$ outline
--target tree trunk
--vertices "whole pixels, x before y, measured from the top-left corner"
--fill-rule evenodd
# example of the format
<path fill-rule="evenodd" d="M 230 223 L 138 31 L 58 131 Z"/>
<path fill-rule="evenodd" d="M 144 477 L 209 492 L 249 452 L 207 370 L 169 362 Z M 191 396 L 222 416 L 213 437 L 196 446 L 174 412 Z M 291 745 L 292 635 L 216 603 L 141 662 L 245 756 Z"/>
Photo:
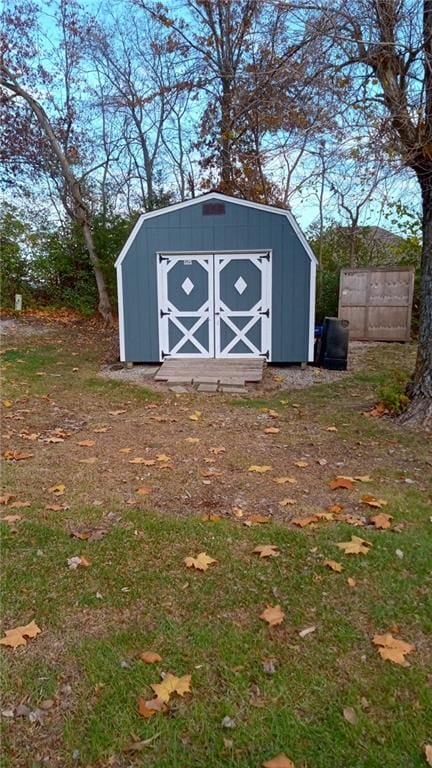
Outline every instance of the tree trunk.
<path fill-rule="evenodd" d="M 412 401 L 400 419 L 402 423 L 421 427 L 427 430 L 432 430 L 432 167 L 425 172 L 419 178 L 422 194 L 422 231 L 423 239 L 421 265 L 419 338 L 416 365 L 412 381 L 408 384 L 407 393 Z"/>
<path fill-rule="evenodd" d="M 102 270 L 99 258 L 96 253 L 92 234 L 90 226 L 88 222 L 83 219 L 81 226 L 89 257 L 94 273 L 97 286 L 99 299 L 98 310 L 107 325 L 112 325 L 113 321 L 111 306 L 106 284 L 105 277 Z"/>
<path fill-rule="evenodd" d="M 232 124 L 231 120 L 232 104 L 232 99 L 231 84 L 227 78 L 222 78 L 222 84 L 220 138 L 220 161 L 221 185 L 223 193 L 233 194 L 234 190 L 233 185 L 232 163 L 231 156 L 231 134 Z"/>

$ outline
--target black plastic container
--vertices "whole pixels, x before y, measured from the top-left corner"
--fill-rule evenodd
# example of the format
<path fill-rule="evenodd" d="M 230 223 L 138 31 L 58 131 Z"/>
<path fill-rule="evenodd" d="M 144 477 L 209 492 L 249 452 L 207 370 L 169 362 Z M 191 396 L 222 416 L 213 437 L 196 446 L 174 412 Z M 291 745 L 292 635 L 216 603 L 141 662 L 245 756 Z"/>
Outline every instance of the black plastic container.
<path fill-rule="evenodd" d="M 318 364 L 324 368 L 334 370 L 346 370 L 347 366 L 349 335 L 349 321 L 336 318 L 326 317 L 324 320 L 322 336 L 318 354 Z"/>

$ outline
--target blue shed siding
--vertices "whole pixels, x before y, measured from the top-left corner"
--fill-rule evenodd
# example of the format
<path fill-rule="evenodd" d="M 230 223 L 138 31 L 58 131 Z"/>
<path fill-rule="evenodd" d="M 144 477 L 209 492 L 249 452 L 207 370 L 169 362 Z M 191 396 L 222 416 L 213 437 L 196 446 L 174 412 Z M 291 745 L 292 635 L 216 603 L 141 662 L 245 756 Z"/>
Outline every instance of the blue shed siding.
<path fill-rule="evenodd" d="M 175 211 L 167 210 L 164 214 L 144 221 L 119 268 L 122 270 L 125 353 L 125 360 L 137 362 L 155 362 L 159 360 L 157 283 L 156 253 L 161 251 L 182 252 L 195 252 L 242 251 L 271 249 L 273 254 L 272 273 L 272 362 L 300 362 L 308 359 L 311 263 L 309 256 L 287 218 L 275 213 L 227 202 L 224 215 L 203 216 L 201 202 Z"/>

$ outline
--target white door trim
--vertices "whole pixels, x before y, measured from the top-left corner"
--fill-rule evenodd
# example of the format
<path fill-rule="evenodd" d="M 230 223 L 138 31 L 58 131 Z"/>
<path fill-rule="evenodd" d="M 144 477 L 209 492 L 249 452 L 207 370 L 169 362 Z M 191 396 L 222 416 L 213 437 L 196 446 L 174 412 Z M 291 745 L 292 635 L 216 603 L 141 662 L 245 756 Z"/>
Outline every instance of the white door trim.
<path fill-rule="evenodd" d="M 165 357 L 184 358 L 214 358 L 214 284 L 213 253 L 191 254 L 171 254 L 167 256 L 157 252 L 157 278 L 158 312 L 159 358 L 162 362 Z M 180 311 L 169 302 L 167 289 L 168 285 L 168 274 L 172 267 L 179 261 L 199 261 L 203 266 L 206 262 L 206 270 L 208 274 L 208 298 L 197 311 Z M 194 338 L 194 334 L 199 328 L 208 319 L 209 343 L 208 351 Z M 183 338 L 169 351 L 169 323 L 170 319 L 183 333 Z M 176 351 L 189 340 L 198 349 L 197 353 L 183 353 Z M 181 317 L 194 317 L 198 318 L 191 328 L 186 328 L 181 321 Z"/>

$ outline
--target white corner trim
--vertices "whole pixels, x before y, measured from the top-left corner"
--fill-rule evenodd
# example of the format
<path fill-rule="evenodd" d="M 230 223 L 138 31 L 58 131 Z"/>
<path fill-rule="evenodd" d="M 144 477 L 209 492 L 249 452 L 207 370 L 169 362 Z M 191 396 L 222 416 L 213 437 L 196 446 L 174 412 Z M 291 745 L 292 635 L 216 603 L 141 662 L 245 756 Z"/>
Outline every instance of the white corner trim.
<path fill-rule="evenodd" d="M 291 211 L 282 209 L 272 206 L 228 196 L 221 193 L 211 192 L 204 195 L 161 208 L 147 213 L 141 214 L 121 251 L 115 263 L 116 269 L 120 266 L 126 255 L 144 221 L 179 210 L 194 205 L 200 204 L 209 200 L 213 199 L 228 203 L 285 216 L 290 223 L 312 263 L 316 264 L 317 260 L 305 236 L 293 215 Z"/>
<path fill-rule="evenodd" d="M 309 362 L 313 362 L 314 356 L 314 347 L 315 325 L 315 311 L 316 289 L 316 267 L 317 269 L 316 261 L 312 261 L 310 267 L 310 296 L 309 300 L 310 304 L 309 311 L 309 336 L 308 359 Z"/>
<path fill-rule="evenodd" d="M 125 339 L 124 316 L 123 286 L 122 279 L 122 271 L 121 266 L 117 271 L 117 291 L 118 309 L 119 331 L 120 360 L 122 362 L 126 362 L 125 351 Z"/>

